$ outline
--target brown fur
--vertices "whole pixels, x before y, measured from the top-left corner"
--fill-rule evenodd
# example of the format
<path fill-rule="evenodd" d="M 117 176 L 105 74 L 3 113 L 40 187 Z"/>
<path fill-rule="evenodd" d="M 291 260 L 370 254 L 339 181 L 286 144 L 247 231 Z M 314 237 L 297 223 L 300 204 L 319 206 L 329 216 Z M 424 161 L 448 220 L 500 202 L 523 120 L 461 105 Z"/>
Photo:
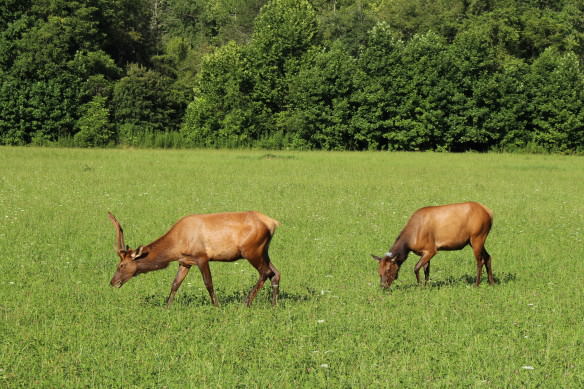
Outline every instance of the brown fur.
<path fill-rule="evenodd" d="M 209 265 L 209 261 L 218 261 L 229 262 L 244 258 L 259 271 L 260 278 L 248 295 L 246 302 L 249 306 L 268 277 L 272 285 L 272 303 L 276 304 L 279 293 L 280 274 L 270 260 L 268 250 L 271 239 L 279 222 L 254 210 L 248 212 L 233 212 L 184 216 L 164 235 L 148 245 L 132 250 L 125 246 L 122 227 L 114 216 L 109 212 L 109 216 L 116 230 L 116 250 L 121 260 L 111 282 L 112 286 L 121 287 L 127 280 L 141 273 L 165 268 L 173 261 L 179 261 L 179 268 L 166 304 L 170 305 L 180 285 L 188 273 L 191 266 L 195 265 L 199 268 L 213 304 L 219 305 L 214 290 Z"/>
<path fill-rule="evenodd" d="M 429 281 L 430 267 L 430 261 L 437 252 L 443 250 L 459 250 L 470 244 L 473 250 L 477 264 L 476 286 L 480 284 L 483 264 L 487 269 L 489 283 L 494 284 L 491 265 L 491 258 L 484 246 L 492 225 L 493 217 L 492 211 L 480 203 L 474 202 L 461 203 L 438 206 L 425 207 L 414 212 L 396 240 L 389 253 L 381 257 L 373 256 L 379 263 L 379 271 L 382 287 L 388 288 L 397 277 L 401 266 L 411 251 L 422 257 L 413 269 L 417 280 L 420 284 L 419 271 L 423 266 L 425 275 L 425 281 Z"/>

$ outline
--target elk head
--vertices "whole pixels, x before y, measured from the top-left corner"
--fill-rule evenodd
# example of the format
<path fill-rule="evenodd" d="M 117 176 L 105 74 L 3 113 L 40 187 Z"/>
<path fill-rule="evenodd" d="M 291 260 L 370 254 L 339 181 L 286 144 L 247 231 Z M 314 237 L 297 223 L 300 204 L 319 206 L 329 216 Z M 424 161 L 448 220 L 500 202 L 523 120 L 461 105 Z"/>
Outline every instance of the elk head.
<path fill-rule="evenodd" d="M 380 276 L 380 286 L 383 288 L 389 288 L 393 281 L 398 278 L 398 274 L 401 264 L 402 263 L 397 261 L 397 255 L 387 252 L 383 257 L 379 257 L 372 254 L 373 259 L 377 260 L 379 263 L 378 271 Z"/>
<path fill-rule="evenodd" d="M 130 249 L 124 242 L 123 230 L 120 224 L 117 220 L 114 215 L 108 212 L 108 215 L 116 230 L 116 244 L 114 248 L 120 259 L 116 272 L 110 281 L 110 285 L 118 288 L 131 278 L 138 274 L 138 266 L 135 261 L 146 256 L 148 254 L 143 246 L 141 246 L 135 250 Z"/>

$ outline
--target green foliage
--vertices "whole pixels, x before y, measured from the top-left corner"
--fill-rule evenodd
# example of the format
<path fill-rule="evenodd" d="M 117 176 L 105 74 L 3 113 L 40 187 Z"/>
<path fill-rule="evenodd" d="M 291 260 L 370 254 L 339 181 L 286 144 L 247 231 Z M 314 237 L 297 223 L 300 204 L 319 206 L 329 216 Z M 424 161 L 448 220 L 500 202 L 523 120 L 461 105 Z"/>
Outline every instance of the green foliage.
<path fill-rule="evenodd" d="M 317 29 L 316 20 L 316 14 L 313 8 L 307 0 L 272 0 L 263 7 L 256 21 L 250 49 L 262 57 L 254 59 L 260 64 L 272 65 L 282 70 L 285 61 L 302 55 L 315 41 Z"/>
<path fill-rule="evenodd" d="M 240 48 L 234 41 L 206 57 L 198 77 L 195 100 L 188 108 L 183 129 L 191 143 L 195 145 L 248 145 L 271 136 L 275 126 L 274 115 L 284 110 L 287 92 L 286 78 L 288 74 L 296 71 L 298 60 L 314 42 L 316 31 L 316 20 L 314 11 L 307 1 L 283 0 L 276 0 L 267 4 L 258 18 L 250 44 Z"/>
<path fill-rule="evenodd" d="M 203 0 L 170 0 L 168 1 L 158 1 L 154 2 L 155 8 L 162 33 L 166 34 L 171 37 L 181 37 L 186 40 L 189 44 L 194 45 L 207 39 L 208 29 L 213 23 L 209 13 L 212 2 Z"/>
<path fill-rule="evenodd" d="M 78 101 L 77 91 L 79 86 L 79 80 L 71 75 L 62 74 L 60 78 L 38 81 L 32 83 L 19 80 L 9 76 L 5 77 L 0 88 L 0 112 L 2 116 L 0 120 L 0 142 L 6 144 L 30 144 L 34 138 L 36 143 L 44 143 L 56 140 L 58 137 L 71 135 L 75 124 L 75 112 L 70 107 L 77 107 Z"/>
<path fill-rule="evenodd" d="M 581 150 L 584 146 L 584 108 L 582 104 L 584 100 L 584 78 L 579 59 L 572 53 L 561 54 L 556 49 L 548 49 L 533 63 L 530 74 L 527 79 L 529 87 L 527 98 L 529 102 L 528 108 L 533 118 L 531 132 L 533 141 L 542 146 L 547 150 L 566 152 L 572 150 Z"/>
<path fill-rule="evenodd" d="M 289 89 L 287 100 L 287 109 L 278 115 L 277 126 L 292 139 L 291 145 L 295 148 L 317 148 L 329 150 L 338 149 L 362 149 L 364 145 L 359 142 L 350 123 L 352 115 L 353 105 L 351 98 L 356 89 L 354 82 L 354 76 L 358 69 L 355 59 L 348 54 L 345 46 L 339 42 L 329 50 L 315 48 L 306 54 L 296 73 L 289 75 L 287 82 Z"/>
<path fill-rule="evenodd" d="M 151 56 L 155 54 L 157 43 L 157 37 L 153 28 L 154 16 L 154 5 L 161 0 L 85 0 L 86 1 L 98 1 L 98 13 L 95 20 L 99 22 L 99 32 L 103 40 L 100 47 L 112 57 L 119 67 L 130 63 L 148 64 Z"/>
<path fill-rule="evenodd" d="M 149 147 L 180 129 L 169 144 L 184 140 L 183 146 L 224 147 L 266 147 L 308 149 L 467 150 L 508 150 L 525 149 L 567 153 L 584 150 L 583 121 L 584 3 L 580 0 L 545 1 L 503 0 L 195 0 L 5 0 L 0 7 L 0 144 L 70 144 L 75 138 L 84 144 L 115 142 Z M 99 125 L 88 131 L 86 113 L 95 103 L 110 114 L 113 127 Z"/>
<path fill-rule="evenodd" d="M 451 40 L 461 28 L 461 21 L 464 20 L 465 13 L 470 1 L 458 0 L 380 0 L 376 7 L 376 11 L 380 18 L 391 25 L 395 30 L 399 32 L 400 37 L 408 39 L 419 33 L 425 33 L 429 31 L 433 31 Z"/>
<path fill-rule="evenodd" d="M 191 91 L 195 82 L 196 75 L 200 72 L 204 57 L 215 49 L 233 41 L 239 44 L 247 42 L 252 33 L 254 21 L 265 0 L 201 0 L 197 1 L 185 0 L 156 0 L 152 2 L 153 12 L 153 28 L 158 40 L 159 52 L 156 57 L 165 56 L 170 56 L 176 73 L 177 83 Z"/>
<path fill-rule="evenodd" d="M 124 60 L 120 57 L 112 58 L 108 41 L 112 34 L 111 23 L 132 20 L 132 11 L 128 14 L 115 13 L 115 18 L 111 17 L 113 8 L 131 5 L 136 9 L 137 1 L 114 2 L 110 1 L 54 1 L 35 0 L 19 4 L 19 13 L 12 13 L 12 20 L 0 33 L 0 73 L 3 79 L 0 95 L 0 111 L 4 114 L 0 124 L 0 143 L 11 144 L 43 144 L 56 141 L 60 138 L 71 137 L 81 128 L 83 132 L 76 139 L 87 145 L 102 144 L 101 139 L 110 139 L 109 128 L 98 126 L 91 131 L 87 129 L 86 104 L 90 102 L 104 101 L 100 96 L 110 97 L 113 81 L 122 75 L 114 60 Z M 96 128 L 103 128 L 104 134 L 95 134 Z M 114 39 L 121 44 L 123 36 L 119 35 Z M 131 45 L 125 45 L 124 52 L 131 50 Z"/>
<path fill-rule="evenodd" d="M 173 83 L 171 79 L 157 72 L 138 65 L 133 64 L 128 66 L 126 75 L 115 83 L 113 90 L 112 104 L 114 121 L 118 127 L 120 142 L 124 144 L 135 144 L 133 137 L 142 132 L 147 132 L 171 130 L 178 130 L 179 125 L 182 114 L 182 106 L 181 95 L 175 92 L 172 87 Z"/>
<path fill-rule="evenodd" d="M 4 31 L 7 27 L 15 21 L 20 19 L 26 11 L 30 6 L 31 0 L 4 0 L 0 6 L 0 31 Z"/>
<path fill-rule="evenodd" d="M 263 7 L 260 14 L 256 20 L 254 32 L 250 43 L 245 50 L 252 70 L 251 75 L 253 86 L 251 93 L 253 100 L 258 102 L 265 107 L 261 108 L 272 114 L 278 113 L 284 109 L 284 100 L 287 93 L 286 73 L 295 72 L 297 64 L 306 51 L 316 43 L 317 24 L 315 11 L 307 0 L 272 0 Z M 264 124 L 265 131 L 274 125 L 273 123 L 268 122 Z"/>
<path fill-rule="evenodd" d="M 419 150 L 442 146 L 439 142 L 443 141 L 444 117 L 448 110 L 447 99 L 452 92 L 452 81 L 450 75 L 451 64 L 448 60 L 445 43 L 442 38 L 433 33 L 418 35 L 406 43 L 396 38 L 395 34 L 386 23 L 379 23 L 371 32 L 367 48 L 361 56 L 360 61 L 362 72 L 359 91 L 356 95 L 359 108 L 353 122 L 363 128 L 363 135 L 376 148 L 386 148 L 396 150 L 410 149 Z"/>
<path fill-rule="evenodd" d="M 348 52 L 353 55 L 357 55 L 360 49 L 367 40 L 367 33 L 375 24 L 378 19 L 373 9 L 374 2 L 364 1 L 348 1 L 335 0 L 331 1 L 323 1 L 319 5 L 317 0 L 312 2 L 318 10 L 318 16 L 319 32 L 324 42 L 328 45 L 338 41 L 342 42 Z"/>
<path fill-rule="evenodd" d="M 101 96 L 95 96 L 90 102 L 81 107 L 82 112 L 77 122 L 79 130 L 74 136 L 74 140 L 77 145 L 83 147 L 103 146 L 108 144 L 112 137 L 113 133 L 109 117 L 109 111 L 106 105 L 106 98 Z"/>
<path fill-rule="evenodd" d="M 452 88 L 449 94 L 449 110 L 444 129 L 444 147 L 451 150 L 457 151 L 486 148 L 495 142 L 496 134 L 489 133 L 484 125 L 493 107 L 488 99 L 492 87 L 498 87 L 491 83 L 491 77 L 498 72 L 497 64 L 491 40 L 479 30 L 470 30 L 458 35 L 454 43 L 448 47 L 448 60 L 450 67 L 449 78 L 452 82 Z"/>
<path fill-rule="evenodd" d="M 247 70 L 249 66 L 243 55 L 242 50 L 233 41 L 205 57 L 201 71 L 198 76 L 198 85 L 195 100 L 188 105 L 182 130 L 191 145 L 200 146 L 209 146 L 246 143 L 246 134 L 242 131 L 246 128 L 249 133 L 257 123 L 252 102 L 249 96 L 251 83 L 249 79 Z"/>
<path fill-rule="evenodd" d="M 356 127 L 364 140 L 366 140 L 370 148 L 388 148 L 385 138 L 393 124 L 392 119 L 396 114 L 395 106 L 399 104 L 399 91 L 394 84 L 400 80 L 396 73 L 400 71 L 398 66 L 403 48 L 403 42 L 397 39 L 387 23 L 378 23 L 370 32 L 367 44 L 359 58 L 360 73 L 356 73 L 356 81 L 357 89 L 354 98 L 358 104 L 352 122 Z"/>
<path fill-rule="evenodd" d="M 508 150 L 515 150 L 526 147 L 531 138 L 527 129 L 531 120 L 528 108 L 527 89 L 526 80 L 530 67 L 521 59 L 508 59 L 502 65 L 501 69 L 490 77 L 485 86 L 482 97 L 485 104 L 490 110 L 485 118 L 483 128 L 497 142 L 496 144 Z"/>

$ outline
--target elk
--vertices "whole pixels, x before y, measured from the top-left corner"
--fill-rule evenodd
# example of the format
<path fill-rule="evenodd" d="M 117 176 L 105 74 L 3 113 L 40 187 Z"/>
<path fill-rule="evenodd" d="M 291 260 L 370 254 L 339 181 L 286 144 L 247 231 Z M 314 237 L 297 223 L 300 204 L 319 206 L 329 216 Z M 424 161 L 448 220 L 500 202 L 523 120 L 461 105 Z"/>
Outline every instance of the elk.
<path fill-rule="evenodd" d="M 166 234 L 149 244 L 133 250 L 125 245 L 123 230 L 115 215 L 107 213 L 116 230 L 116 244 L 114 248 L 120 259 L 116 272 L 110 282 L 111 286 L 118 288 L 134 276 L 151 271 L 165 268 L 173 261 L 179 261 L 178 272 L 172 284 L 171 290 L 166 302 L 167 308 L 171 304 L 178 289 L 192 266 L 196 265 L 199 269 L 213 305 L 220 305 L 214 290 L 209 264 L 210 261 L 232 262 L 244 258 L 259 272 L 259 279 L 246 298 L 246 303 L 249 307 L 266 280 L 270 278 L 272 289 L 272 305 L 276 305 L 279 294 L 280 273 L 270 261 L 268 250 L 272 237 L 279 222 L 259 212 L 250 211 L 193 215 L 186 216 L 177 221 Z"/>
<path fill-rule="evenodd" d="M 440 250 L 460 250 L 470 243 L 477 263 L 476 287 L 480 285 L 483 264 L 485 265 L 488 273 L 489 284 L 494 284 L 494 280 L 491 266 L 491 258 L 484 246 L 492 225 L 493 215 L 488 208 L 478 202 L 466 202 L 454 204 L 424 207 L 414 212 L 388 252 L 383 257 L 371 256 L 379 262 L 380 283 L 382 288 L 389 288 L 392 282 L 397 279 L 400 268 L 410 252 L 413 252 L 421 257 L 414 268 L 417 282 L 420 283 L 419 269 L 424 268 L 425 284 L 429 281 L 430 269 L 430 261 Z"/>

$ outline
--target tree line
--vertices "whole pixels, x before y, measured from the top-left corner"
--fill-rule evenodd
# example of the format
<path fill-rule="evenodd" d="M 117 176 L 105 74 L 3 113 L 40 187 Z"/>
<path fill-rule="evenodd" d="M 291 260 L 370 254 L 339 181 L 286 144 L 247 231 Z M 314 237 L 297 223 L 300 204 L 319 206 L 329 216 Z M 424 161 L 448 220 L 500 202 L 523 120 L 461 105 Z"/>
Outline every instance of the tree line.
<path fill-rule="evenodd" d="M 584 2 L 578 0 L 125 0 L 4 0 L 0 8 L 0 145 L 55 144 L 89 147 L 115 145 L 178 147 L 253 147 L 340 150 L 524 150 L 558 152 L 584 152 Z"/>

